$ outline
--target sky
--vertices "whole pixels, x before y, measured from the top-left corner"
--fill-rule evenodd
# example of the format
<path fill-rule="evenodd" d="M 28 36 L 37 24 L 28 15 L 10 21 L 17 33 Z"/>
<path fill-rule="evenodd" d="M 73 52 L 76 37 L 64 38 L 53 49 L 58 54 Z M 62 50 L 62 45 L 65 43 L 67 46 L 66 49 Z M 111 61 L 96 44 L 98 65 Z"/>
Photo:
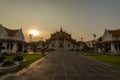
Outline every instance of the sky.
<path fill-rule="evenodd" d="M 34 35 L 33 40 L 39 40 L 42 36 L 44 40 L 50 38 L 50 34 L 55 32 L 59 30 L 61 27 L 62 25 L 63 30 L 67 32 L 72 34 L 72 37 L 78 41 L 79 41 L 82 36 L 84 41 L 88 41 L 93 39 L 93 36 L 91 35 L 96 34 L 97 36 L 97 38 L 103 35 L 105 29 L 111 30 L 112 29 L 120 29 L 120 0 L 0 0 L 0 23 L 8 28 L 13 29 L 18 29 L 22 28 L 23 31 L 25 36 L 26 36 L 26 40 L 28 40 L 29 33 L 28 32 L 32 29 L 36 29 L 41 33 L 37 36 L 35 36 Z"/>

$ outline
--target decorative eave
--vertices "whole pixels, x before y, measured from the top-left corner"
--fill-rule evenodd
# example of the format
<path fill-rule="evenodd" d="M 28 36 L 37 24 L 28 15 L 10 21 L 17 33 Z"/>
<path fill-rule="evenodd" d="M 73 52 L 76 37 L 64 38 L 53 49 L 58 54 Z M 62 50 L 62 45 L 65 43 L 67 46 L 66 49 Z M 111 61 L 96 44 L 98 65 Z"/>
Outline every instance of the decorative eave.
<path fill-rule="evenodd" d="M 25 41 L 21 40 L 8 39 L 0 39 L 0 42 L 14 42 L 23 43 L 27 43 Z"/>
<path fill-rule="evenodd" d="M 2 26 L 5 30 L 6 31 L 8 36 L 15 36 L 17 32 L 18 33 L 21 29 L 20 30 L 18 29 L 14 30 L 10 29 L 7 28 Z"/>
<path fill-rule="evenodd" d="M 103 44 L 114 43 L 120 43 L 120 40 L 110 40 L 106 41 L 102 41 L 98 43 Z"/>

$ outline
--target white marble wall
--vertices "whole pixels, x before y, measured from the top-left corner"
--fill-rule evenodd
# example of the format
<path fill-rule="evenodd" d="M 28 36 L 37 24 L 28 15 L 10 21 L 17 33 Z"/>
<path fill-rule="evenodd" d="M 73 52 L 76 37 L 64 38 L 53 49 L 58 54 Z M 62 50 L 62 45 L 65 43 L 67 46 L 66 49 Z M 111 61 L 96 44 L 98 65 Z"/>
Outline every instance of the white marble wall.
<path fill-rule="evenodd" d="M 104 34 L 102 38 L 103 38 L 103 41 L 113 40 L 113 38 L 111 34 L 106 30 L 105 30 Z"/>
<path fill-rule="evenodd" d="M 63 48 L 59 48 L 59 40 L 57 39 L 53 41 L 50 41 L 52 42 L 48 45 L 49 47 L 49 49 L 62 50 L 69 50 L 74 49 L 74 45 L 69 41 L 64 39 L 63 45 L 65 46 Z M 75 48 L 78 48 L 78 46 L 75 46 Z M 54 47 L 51 45 L 54 44 Z M 70 46 L 67 45 L 70 44 Z"/>
<path fill-rule="evenodd" d="M 8 42 L 4 42 L 3 45 L 3 46 L 6 48 L 2 50 L 2 53 L 6 52 L 9 53 L 16 53 L 17 49 L 18 51 L 17 43 L 9 43 L 9 49 L 7 49 L 7 46 Z M 12 49 L 10 49 L 11 44 L 13 44 L 13 45 Z"/>

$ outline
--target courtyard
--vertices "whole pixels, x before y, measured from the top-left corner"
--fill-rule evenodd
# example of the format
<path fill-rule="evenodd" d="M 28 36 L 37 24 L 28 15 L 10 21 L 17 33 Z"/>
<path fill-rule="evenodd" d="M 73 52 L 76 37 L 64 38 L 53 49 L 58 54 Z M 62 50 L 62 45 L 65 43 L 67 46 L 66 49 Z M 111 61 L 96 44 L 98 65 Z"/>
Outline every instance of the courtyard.
<path fill-rule="evenodd" d="M 5 79 L 3 80 L 120 80 L 120 70 L 119 68 L 110 66 L 94 60 L 81 55 L 76 52 L 66 51 L 55 51 L 47 55 L 42 61 L 41 61 L 24 73 L 22 75 L 18 76 L 12 76 L 8 77 Z"/>

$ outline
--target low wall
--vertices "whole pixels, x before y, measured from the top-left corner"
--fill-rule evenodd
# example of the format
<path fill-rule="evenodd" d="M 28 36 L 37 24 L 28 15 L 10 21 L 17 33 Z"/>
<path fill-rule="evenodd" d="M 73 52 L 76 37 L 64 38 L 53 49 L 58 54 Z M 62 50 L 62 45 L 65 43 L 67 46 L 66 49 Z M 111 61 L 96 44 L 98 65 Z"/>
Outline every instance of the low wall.
<path fill-rule="evenodd" d="M 20 64 L 17 64 L 12 66 L 6 67 L 0 67 L 0 72 L 9 72 L 15 70 L 18 66 Z"/>

